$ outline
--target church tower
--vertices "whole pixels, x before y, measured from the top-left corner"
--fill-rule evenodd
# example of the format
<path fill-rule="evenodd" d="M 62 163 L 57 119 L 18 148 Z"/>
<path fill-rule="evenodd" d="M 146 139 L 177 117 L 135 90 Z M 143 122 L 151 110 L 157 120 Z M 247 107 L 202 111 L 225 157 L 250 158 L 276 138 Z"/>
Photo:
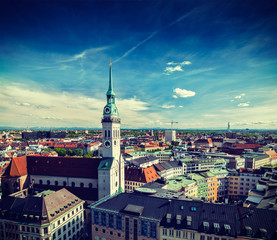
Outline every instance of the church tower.
<path fill-rule="evenodd" d="M 113 90 L 112 73 L 111 64 L 110 62 L 109 75 L 109 86 L 108 90 L 106 94 L 107 98 L 107 103 L 103 110 L 102 127 L 102 132 L 103 136 L 102 141 L 102 159 L 99 165 L 98 170 L 98 199 L 102 198 L 120 191 L 124 191 L 125 186 L 124 181 L 124 161 L 121 155 L 120 150 L 120 122 L 119 113 L 115 103 L 115 94 Z"/>

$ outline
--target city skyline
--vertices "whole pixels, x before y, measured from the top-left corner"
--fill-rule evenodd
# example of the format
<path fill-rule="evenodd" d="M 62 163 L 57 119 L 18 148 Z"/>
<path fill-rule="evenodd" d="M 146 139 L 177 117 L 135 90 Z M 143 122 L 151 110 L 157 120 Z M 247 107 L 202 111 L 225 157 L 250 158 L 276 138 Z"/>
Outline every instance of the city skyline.
<path fill-rule="evenodd" d="M 231 129 L 277 129 L 277 67 L 276 45 L 277 5 L 273 0 L 263 3 L 259 1 L 230 2 L 214 1 L 207 2 L 203 1 L 184 2 L 178 1 L 55 1 L 16 1 L 12 3 L 3 3 L 0 12 L 0 84 L 0 107 L 1 111 L 0 126 L 21 127 L 71 127 L 100 128 L 103 108 L 106 103 L 106 94 L 108 83 L 109 58 L 112 58 L 113 79 L 117 105 L 122 122 L 122 128 L 169 128 L 171 119 L 178 122 L 173 128 L 227 128 L 227 123 L 231 121 Z"/>

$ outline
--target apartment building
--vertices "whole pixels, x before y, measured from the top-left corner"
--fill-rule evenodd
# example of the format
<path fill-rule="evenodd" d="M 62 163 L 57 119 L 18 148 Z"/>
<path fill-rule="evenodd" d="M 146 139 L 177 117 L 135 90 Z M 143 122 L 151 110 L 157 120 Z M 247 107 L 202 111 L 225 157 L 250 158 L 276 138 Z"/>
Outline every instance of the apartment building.
<path fill-rule="evenodd" d="M 252 169 L 258 169 L 265 165 L 270 164 L 271 162 L 270 156 L 266 154 L 260 153 L 256 153 L 257 152 L 253 153 L 249 153 L 242 156 L 245 157 L 245 168 Z"/>
<path fill-rule="evenodd" d="M 28 193 L 28 189 L 26 189 L 11 195 L 0 201 L 1 214 L 0 215 L 0 239 L 11 240 L 45 240 L 76 239 L 81 239 L 84 232 L 84 201 L 83 201 L 65 189 L 62 189 L 56 192 L 50 191 L 44 191 L 31 195 Z"/>
<path fill-rule="evenodd" d="M 150 239 L 171 240 L 182 239 L 205 240 L 220 240 L 243 239 L 276 239 L 277 235 L 276 230 L 276 222 L 277 212 L 273 210 L 257 209 L 250 209 L 235 205 L 216 204 L 193 200 L 169 199 L 165 197 L 160 197 L 152 196 L 150 192 L 146 191 L 143 193 L 121 193 L 99 201 L 90 206 L 92 214 L 92 240 L 110 239 L 119 240 L 143 240 Z"/>

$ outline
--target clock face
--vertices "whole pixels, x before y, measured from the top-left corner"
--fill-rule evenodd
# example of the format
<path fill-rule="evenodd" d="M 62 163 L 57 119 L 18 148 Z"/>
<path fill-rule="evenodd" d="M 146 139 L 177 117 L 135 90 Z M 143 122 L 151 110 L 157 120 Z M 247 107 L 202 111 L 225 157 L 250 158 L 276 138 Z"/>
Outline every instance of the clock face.
<path fill-rule="evenodd" d="M 108 107 L 105 108 L 105 113 L 110 113 L 110 108 Z"/>
<path fill-rule="evenodd" d="M 104 146 L 107 148 L 109 148 L 111 145 L 110 141 L 106 140 L 108 141 L 105 141 Z"/>

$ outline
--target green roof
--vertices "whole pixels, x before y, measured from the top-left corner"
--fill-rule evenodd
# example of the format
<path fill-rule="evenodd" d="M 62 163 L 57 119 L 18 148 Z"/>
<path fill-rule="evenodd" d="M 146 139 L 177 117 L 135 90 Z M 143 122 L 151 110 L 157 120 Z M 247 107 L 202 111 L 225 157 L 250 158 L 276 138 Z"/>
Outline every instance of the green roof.
<path fill-rule="evenodd" d="M 170 179 L 167 180 L 166 187 L 169 191 L 170 190 L 176 191 L 182 188 L 182 187 L 186 187 L 191 184 L 194 183 L 195 183 L 195 181 L 188 178 L 184 176 L 178 176 L 178 177 Z"/>
<path fill-rule="evenodd" d="M 170 151 L 156 151 L 158 152 L 154 152 L 151 154 L 156 155 L 162 154 L 165 155 L 172 155 L 174 154 Z"/>
<path fill-rule="evenodd" d="M 55 191 L 50 190 L 46 190 L 44 191 L 39 193 L 34 196 L 38 197 L 45 196 L 45 195 L 49 195 L 55 192 Z"/>
<path fill-rule="evenodd" d="M 151 155 L 157 155 L 161 154 L 168 155 L 172 155 L 174 154 L 170 151 L 171 152 L 165 151 L 150 152 L 140 151 L 136 151 L 134 152 L 128 154 L 132 156 L 142 155 L 146 155 L 144 154 Z"/>
<path fill-rule="evenodd" d="M 211 172 L 215 175 L 220 174 L 228 174 L 229 172 L 225 169 L 213 169 L 209 171 Z"/>
<path fill-rule="evenodd" d="M 98 170 L 109 170 L 111 168 L 113 161 L 114 158 L 102 158 L 102 159 L 99 165 Z"/>

